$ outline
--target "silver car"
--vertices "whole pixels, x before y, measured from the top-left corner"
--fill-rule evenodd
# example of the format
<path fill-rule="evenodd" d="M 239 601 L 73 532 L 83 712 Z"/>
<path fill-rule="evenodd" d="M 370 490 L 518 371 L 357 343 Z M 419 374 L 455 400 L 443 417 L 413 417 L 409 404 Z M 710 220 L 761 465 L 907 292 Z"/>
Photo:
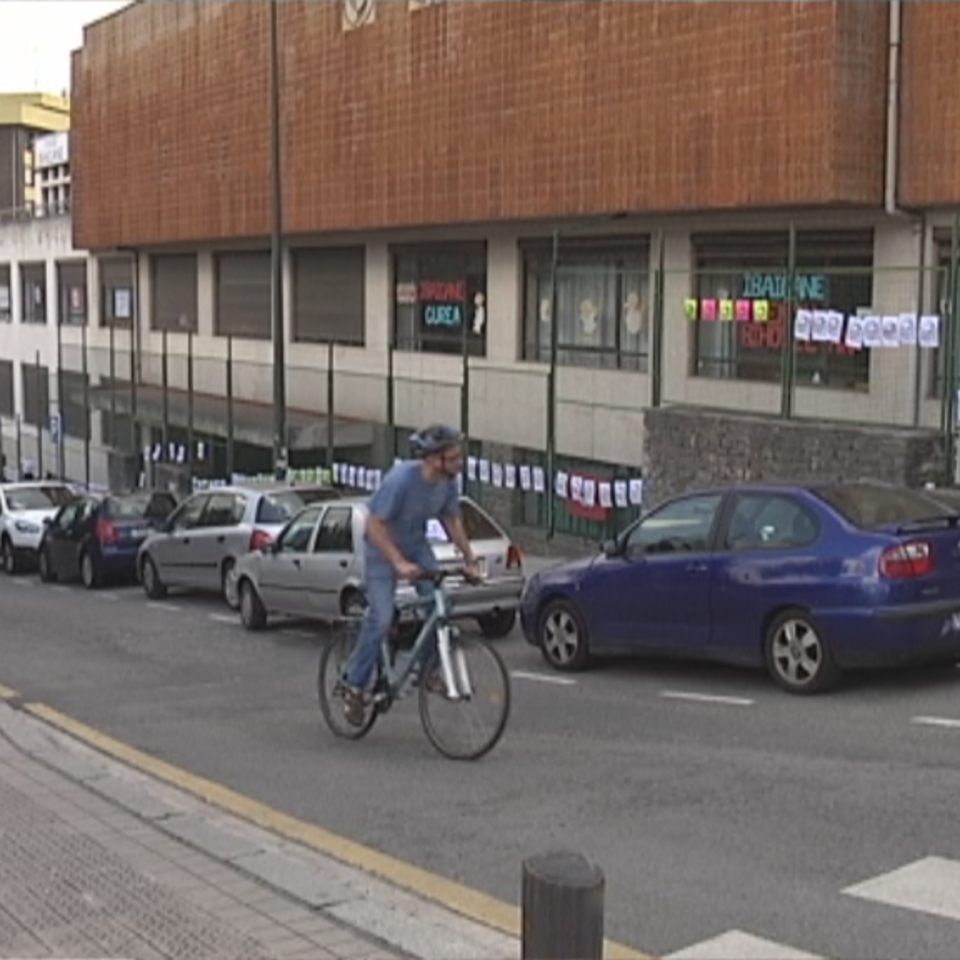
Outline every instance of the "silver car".
<path fill-rule="evenodd" d="M 279 483 L 220 487 L 196 493 L 186 499 L 168 519 L 162 530 L 151 535 L 140 548 L 137 559 L 137 571 L 147 596 L 152 599 L 161 599 L 171 586 L 220 593 L 231 609 L 238 609 L 237 562 L 248 552 L 257 551 L 271 542 L 293 516 L 309 505 L 339 498 L 339 493 L 332 487 Z"/>
<path fill-rule="evenodd" d="M 363 560 L 361 547 L 367 514 L 366 501 L 348 500 L 309 506 L 292 519 L 272 545 L 242 558 L 236 567 L 243 624 L 250 630 L 262 629 L 271 614 L 329 622 L 344 614 L 360 612 L 363 601 Z M 487 637 L 505 637 L 513 627 L 525 582 L 520 551 L 501 527 L 473 501 L 465 497 L 461 499 L 461 516 L 473 549 L 486 575 L 483 583 L 474 585 L 452 581 L 448 584 L 454 617 L 474 619 Z M 440 523 L 432 524 L 427 533 L 440 566 L 458 566 L 462 562 Z M 401 584 L 398 596 L 413 595 L 413 586 Z"/>

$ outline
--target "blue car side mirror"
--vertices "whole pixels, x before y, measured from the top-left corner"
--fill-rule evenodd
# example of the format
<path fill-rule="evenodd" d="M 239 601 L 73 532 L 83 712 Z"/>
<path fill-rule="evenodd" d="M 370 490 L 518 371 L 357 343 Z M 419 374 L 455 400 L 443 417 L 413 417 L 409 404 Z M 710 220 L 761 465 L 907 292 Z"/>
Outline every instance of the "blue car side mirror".
<path fill-rule="evenodd" d="M 612 559 L 619 557 L 622 553 L 619 542 L 616 540 L 609 539 L 604 541 L 601 545 L 601 550 L 605 557 Z"/>

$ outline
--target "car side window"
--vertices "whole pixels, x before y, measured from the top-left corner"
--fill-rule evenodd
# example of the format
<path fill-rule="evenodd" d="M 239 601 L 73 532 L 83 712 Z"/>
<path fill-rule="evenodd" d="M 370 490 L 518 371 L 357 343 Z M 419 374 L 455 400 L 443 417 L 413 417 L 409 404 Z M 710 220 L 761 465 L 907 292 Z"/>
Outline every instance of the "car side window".
<path fill-rule="evenodd" d="M 353 551 L 352 518 L 352 510 L 348 507 L 332 507 L 327 510 L 322 519 L 314 549 L 315 553 L 348 553 Z"/>
<path fill-rule="evenodd" d="M 757 494 L 739 495 L 731 515 L 724 541 L 724 548 L 733 551 L 791 549 L 809 545 L 815 541 L 819 533 L 819 526 L 813 514 L 793 497 L 781 494 Z"/>
<path fill-rule="evenodd" d="M 58 529 L 65 531 L 71 529 L 78 520 L 84 505 L 80 500 L 76 503 L 64 507 L 60 514 L 56 525 Z"/>
<path fill-rule="evenodd" d="M 279 542 L 279 549 L 281 553 L 306 553 L 320 513 L 322 508 L 318 507 L 305 510 L 291 522 L 282 535 Z"/>
<path fill-rule="evenodd" d="M 677 552 L 706 552 L 709 548 L 711 534 L 722 498 L 720 494 L 712 494 L 691 497 L 669 503 L 643 519 L 628 534 L 626 542 L 626 552 L 628 556 L 650 555 Z"/>
<path fill-rule="evenodd" d="M 205 495 L 192 498 L 184 502 L 171 518 L 171 529 L 176 530 L 190 530 L 198 526 L 209 496 Z"/>
<path fill-rule="evenodd" d="M 233 493 L 216 493 L 211 495 L 203 514 L 201 525 L 205 527 L 228 527 L 238 525 L 242 519 L 244 511 L 244 502 L 242 498 Z"/>

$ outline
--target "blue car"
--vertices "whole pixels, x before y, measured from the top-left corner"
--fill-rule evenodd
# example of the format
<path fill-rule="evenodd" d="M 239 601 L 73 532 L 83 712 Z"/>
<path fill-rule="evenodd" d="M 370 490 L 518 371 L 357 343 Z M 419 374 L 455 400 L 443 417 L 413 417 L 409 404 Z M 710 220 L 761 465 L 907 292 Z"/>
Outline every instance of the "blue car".
<path fill-rule="evenodd" d="M 43 582 L 80 580 L 87 589 L 94 589 L 107 579 L 135 579 L 137 554 L 141 545 L 150 533 L 160 528 L 177 505 L 177 499 L 165 490 L 139 490 L 131 493 L 97 494 L 85 493 L 63 506 L 45 526 L 38 553 L 39 574 Z"/>
<path fill-rule="evenodd" d="M 530 578 L 521 603 L 521 622 L 526 641 L 539 648 L 549 665 L 564 672 L 584 668 L 593 655 L 634 652 L 684 656 L 765 667 L 780 686 L 793 693 L 814 693 L 835 686 L 843 670 L 923 661 L 960 662 L 960 512 L 930 492 L 869 482 L 798 485 L 750 484 L 694 492 L 666 501 L 602 547 L 600 554 L 549 568 Z"/>

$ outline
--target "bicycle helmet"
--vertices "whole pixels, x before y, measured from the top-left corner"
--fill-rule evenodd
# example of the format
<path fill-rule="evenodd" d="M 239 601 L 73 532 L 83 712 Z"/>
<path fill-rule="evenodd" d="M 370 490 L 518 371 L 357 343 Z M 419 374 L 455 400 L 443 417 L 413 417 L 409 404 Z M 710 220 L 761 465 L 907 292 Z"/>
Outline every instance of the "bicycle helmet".
<path fill-rule="evenodd" d="M 462 442 L 463 436 L 459 430 L 442 424 L 433 424 L 411 435 L 409 439 L 411 450 L 414 456 L 421 458 L 440 453 L 449 448 Z"/>

